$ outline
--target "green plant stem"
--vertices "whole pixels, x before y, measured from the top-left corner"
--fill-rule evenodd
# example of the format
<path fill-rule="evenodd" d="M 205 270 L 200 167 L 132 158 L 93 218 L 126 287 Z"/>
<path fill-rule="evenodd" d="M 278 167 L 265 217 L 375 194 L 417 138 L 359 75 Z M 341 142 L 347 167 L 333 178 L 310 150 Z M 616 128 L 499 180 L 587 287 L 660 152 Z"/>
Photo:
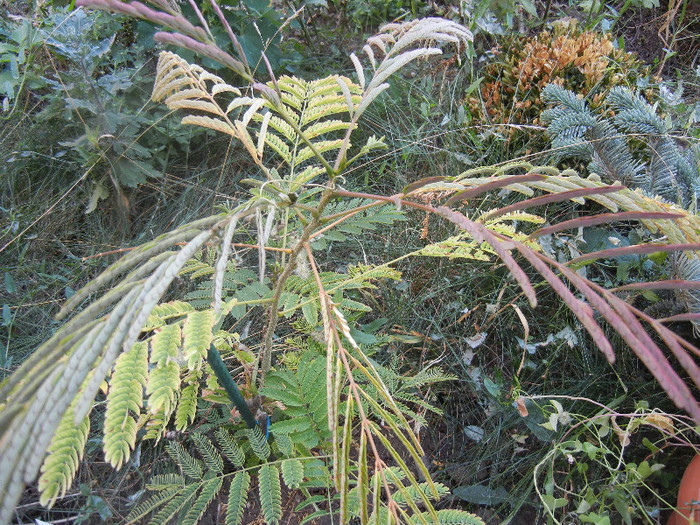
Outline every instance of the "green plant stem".
<path fill-rule="evenodd" d="M 335 194 L 333 189 L 329 188 L 322 195 L 311 220 L 302 230 L 301 238 L 294 246 L 289 256 L 289 261 L 278 278 L 272 298 L 269 313 L 269 321 L 266 328 L 262 348 L 253 372 L 252 382 L 256 383 L 258 371 L 260 369 L 260 387 L 264 382 L 265 376 L 271 367 L 272 350 L 274 333 L 279 319 L 279 306 L 280 298 L 286 282 L 296 267 L 297 257 L 314 232 L 320 225 L 322 212 Z"/>
<path fill-rule="evenodd" d="M 207 360 L 219 381 L 224 388 L 228 396 L 237 408 L 248 427 L 252 429 L 256 427 L 256 420 L 232 377 L 231 376 L 213 342 L 208 351 Z"/>

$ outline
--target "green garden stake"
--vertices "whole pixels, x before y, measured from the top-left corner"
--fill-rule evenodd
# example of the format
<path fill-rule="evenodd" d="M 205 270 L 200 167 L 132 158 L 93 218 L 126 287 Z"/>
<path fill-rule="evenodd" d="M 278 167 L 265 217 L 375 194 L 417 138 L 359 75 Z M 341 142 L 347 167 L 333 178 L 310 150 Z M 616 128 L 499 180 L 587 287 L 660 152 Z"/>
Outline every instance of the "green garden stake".
<path fill-rule="evenodd" d="M 225 390 L 228 396 L 237 408 L 239 412 L 249 428 L 253 429 L 258 425 L 255 417 L 247 405 L 245 400 L 225 365 L 218 351 L 212 342 L 208 351 L 207 360 L 214 372 L 218 380 Z"/>

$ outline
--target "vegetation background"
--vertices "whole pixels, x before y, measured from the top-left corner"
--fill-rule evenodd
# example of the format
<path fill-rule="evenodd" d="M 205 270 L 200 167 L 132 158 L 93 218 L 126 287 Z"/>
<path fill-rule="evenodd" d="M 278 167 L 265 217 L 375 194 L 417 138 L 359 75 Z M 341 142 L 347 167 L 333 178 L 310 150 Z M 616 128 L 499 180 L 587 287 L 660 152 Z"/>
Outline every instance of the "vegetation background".
<path fill-rule="evenodd" d="M 324 277 L 395 261 L 391 270 L 340 294 L 352 313 L 353 337 L 377 366 L 423 449 L 422 462 L 440 488 L 439 510 L 463 510 L 488 523 L 664 523 L 671 514 L 682 471 L 700 447 L 698 423 L 678 409 L 614 329 L 606 329 L 618 359 L 611 365 L 556 294 L 538 287 L 539 307 L 530 309 L 505 264 L 448 252 L 405 258 L 453 235 L 452 224 L 421 211 L 398 210 L 329 232 L 316 241 Z M 356 69 L 348 58 L 387 22 L 437 16 L 465 25 L 475 37 L 459 49 L 401 70 L 366 113 L 355 134 L 357 145 L 382 136 L 387 147 L 359 160 L 343 174 L 342 187 L 352 193 L 395 195 L 425 177 L 477 177 L 479 168 L 492 166 L 508 174 L 513 161 L 571 169 L 663 197 L 694 217 L 696 213 L 700 150 L 700 5 L 692 0 L 558 1 L 481 0 L 450 2 L 363 0 L 317 0 L 307 1 L 221 0 L 227 18 L 249 63 L 264 73 L 263 50 L 272 72 L 311 80 L 335 73 L 355 78 Z M 0 24 L 0 274 L 0 373 L 5 379 L 64 324 L 54 319 L 67 299 L 129 250 L 183 224 L 233 206 L 249 193 L 247 182 L 259 168 L 240 143 L 210 129 L 180 125 L 182 115 L 151 99 L 159 51 L 153 23 L 105 12 L 78 9 L 70 1 L 0 2 L 4 14 Z M 192 420 L 158 427 L 164 438 L 142 441 L 115 471 L 103 454 L 106 395 L 98 399 L 76 476 L 47 499 L 45 485 L 29 484 L 13 516 L 17 522 L 90 523 L 192 521 L 194 515 L 175 507 L 169 515 L 146 505 L 156 493 L 216 471 L 231 473 L 243 465 L 256 475 L 231 479 L 259 495 L 242 501 L 238 516 L 231 515 L 233 488 L 213 493 L 194 517 L 200 523 L 338 523 L 339 506 L 319 466 L 310 462 L 299 473 L 295 457 L 324 457 L 322 410 L 308 409 L 310 423 L 321 429 L 315 438 L 293 436 L 289 455 L 277 440 L 271 451 L 253 435 L 217 434 L 219 426 L 233 432 L 243 427 L 212 373 L 195 396 Z M 579 267 L 577 272 L 604 288 L 629 287 L 619 296 L 652 317 L 665 318 L 700 311 L 695 289 L 655 290 L 633 286 L 657 279 L 700 280 L 700 270 L 692 256 L 632 253 Z M 323 353 L 320 312 L 307 307 L 281 331 L 272 384 L 266 384 L 267 412 L 294 410 L 281 391 L 323 378 L 325 364 L 309 356 Z M 563 263 L 596 251 L 634 245 L 652 238 L 640 224 L 627 221 L 554 233 L 539 243 L 550 257 Z M 253 362 L 264 328 L 264 309 L 251 307 L 240 314 L 217 346 L 247 398 L 254 395 Z M 205 251 L 181 273 L 166 299 L 183 298 L 195 310 L 206 302 L 196 278 L 213 273 L 217 254 Z M 247 287 L 258 278 L 254 234 L 239 247 L 237 275 Z M 547 223 L 561 222 L 603 208 L 588 201 L 583 207 L 564 201 L 546 209 Z M 238 80 L 215 61 L 185 49 L 178 54 L 237 85 Z M 471 205 L 477 215 L 508 204 L 511 194 L 497 194 Z M 201 4 L 216 40 L 227 38 L 211 6 Z M 681 317 L 669 326 L 693 343 L 696 326 Z M 419 194 L 426 207 L 443 201 L 447 186 Z M 284 271 L 284 258 L 268 263 L 273 279 Z M 626 121 L 620 116 L 632 105 L 643 117 Z M 139 420 L 139 441 L 153 429 Z M 196 12 L 183 2 L 184 12 L 196 23 Z M 445 514 L 443 519 L 466 520 L 465 514 Z M 285 457 L 278 469 L 270 458 Z"/>

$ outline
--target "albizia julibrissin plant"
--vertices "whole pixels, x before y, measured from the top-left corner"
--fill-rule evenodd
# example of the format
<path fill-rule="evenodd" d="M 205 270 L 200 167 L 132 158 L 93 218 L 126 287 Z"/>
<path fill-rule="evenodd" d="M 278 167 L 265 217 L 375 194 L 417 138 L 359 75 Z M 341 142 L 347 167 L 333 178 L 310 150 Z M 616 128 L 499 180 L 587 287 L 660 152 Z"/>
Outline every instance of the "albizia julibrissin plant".
<path fill-rule="evenodd" d="M 387 86 L 388 77 L 418 60 L 443 52 L 439 46 L 452 43 L 458 49 L 472 38 L 468 30 L 453 22 L 432 18 L 386 26 L 362 48 L 368 64 L 351 54 L 357 82 L 336 74 L 310 82 L 294 77 L 271 78 L 267 83 L 255 82 L 234 35 L 229 32 L 238 59 L 217 47 L 198 8 L 202 27 L 195 27 L 180 15 L 176 2 L 151 1 L 161 12 L 137 3 L 112 0 L 79 0 L 79 4 L 122 12 L 166 26 L 171 32 L 157 33 L 158 40 L 195 50 L 228 66 L 250 84 L 242 90 L 171 52 L 162 52 L 152 98 L 185 113 L 182 124 L 202 126 L 228 135 L 243 146 L 259 170 L 257 179 L 249 179 L 250 194 L 227 211 L 183 225 L 133 250 L 68 300 L 58 317 L 64 318 L 78 306 L 84 307 L 38 349 L 0 388 L 0 523 L 8 522 L 25 485 L 42 472 L 41 487 L 49 504 L 69 487 L 83 450 L 95 399 L 106 377 L 109 381 L 104 431 L 105 456 L 116 468 L 126 463 L 135 446 L 137 430 L 156 417 L 163 433 L 174 412 L 177 426 L 187 426 L 198 391 L 198 381 L 207 365 L 207 351 L 230 316 L 237 320 L 253 307 L 266 307 L 266 317 L 252 369 L 253 387 L 262 387 L 273 364 L 273 347 L 282 323 L 302 315 L 308 324 L 318 323 L 326 355 L 326 413 L 331 440 L 329 461 L 340 521 L 376 522 L 381 516 L 394 523 L 442 523 L 456 517 L 435 511 L 432 501 L 441 495 L 422 461 L 422 447 L 405 415 L 353 334 L 348 313 L 358 304 L 344 298 L 341 291 L 385 275 L 390 265 L 351 268 L 331 278 L 319 268 L 326 250 L 315 249 L 321 239 L 357 220 L 366 224 L 416 208 L 453 223 L 456 235 L 412 254 L 501 260 L 531 307 L 538 305 L 533 276 L 550 286 L 579 321 L 611 363 L 616 354 L 600 323 L 605 320 L 641 359 L 675 403 L 700 422 L 700 409 L 691 388 L 700 386 L 699 350 L 664 325 L 673 319 L 654 319 L 609 291 L 583 277 L 571 267 L 583 261 L 629 254 L 698 250 L 699 219 L 681 209 L 625 188 L 549 168 L 520 164 L 416 182 L 393 196 L 348 191 L 340 186 L 348 167 L 385 144 L 374 136 L 358 147 L 351 139 L 365 110 Z M 665 234 L 658 242 L 589 254 L 564 264 L 543 254 L 536 238 L 553 232 L 618 221 L 640 221 L 652 232 Z M 216 256 L 210 272 L 209 303 L 196 310 L 180 302 L 160 303 L 176 277 L 203 250 Z M 517 225 L 545 222 L 531 210 L 558 202 L 596 202 L 610 211 L 541 228 L 528 236 Z M 475 216 L 463 213 L 464 205 L 503 188 L 522 193 L 527 199 Z M 257 259 L 257 279 L 241 284 L 242 258 Z M 644 284 L 649 288 L 697 288 L 697 282 L 664 281 Z M 256 251 L 235 255 L 236 246 L 249 245 L 254 236 Z M 424 193 L 442 196 L 441 204 L 425 205 Z M 668 357 L 670 353 L 690 379 L 687 384 Z M 276 273 L 267 271 L 275 253 Z"/>

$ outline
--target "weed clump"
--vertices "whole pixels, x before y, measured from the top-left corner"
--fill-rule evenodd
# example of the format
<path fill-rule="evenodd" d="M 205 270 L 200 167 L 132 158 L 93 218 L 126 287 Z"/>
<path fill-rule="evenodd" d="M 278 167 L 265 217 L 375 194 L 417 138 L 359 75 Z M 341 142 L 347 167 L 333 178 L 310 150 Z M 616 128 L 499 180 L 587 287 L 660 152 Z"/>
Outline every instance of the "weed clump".
<path fill-rule="evenodd" d="M 592 102 L 594 106 L 600 104 L 602 95 L 614 86 L 623 85 L 634 85 L 638 80 L 649 76 L 649 69 L 641 64 L 635 55 L 616 47 L 610 35 L 579 30 L 575 20 L 564 20 L 554 25 L 551 31 L 545 31 L 530 37 L 510 36 L 503 45 L 492 50 L 496 58 L 484 68 L 480 91 L 467 98 L 466 103 L 473 120 L 498 124 L 540 124 L 540 115 L 546 107 L 541 98 L 541 93 L 546 85 L 553 83 L 582 95 L 593 93 Z M 508 132 L 510 139 L 517 132 L 517 128 L 511 128 Z"/>

